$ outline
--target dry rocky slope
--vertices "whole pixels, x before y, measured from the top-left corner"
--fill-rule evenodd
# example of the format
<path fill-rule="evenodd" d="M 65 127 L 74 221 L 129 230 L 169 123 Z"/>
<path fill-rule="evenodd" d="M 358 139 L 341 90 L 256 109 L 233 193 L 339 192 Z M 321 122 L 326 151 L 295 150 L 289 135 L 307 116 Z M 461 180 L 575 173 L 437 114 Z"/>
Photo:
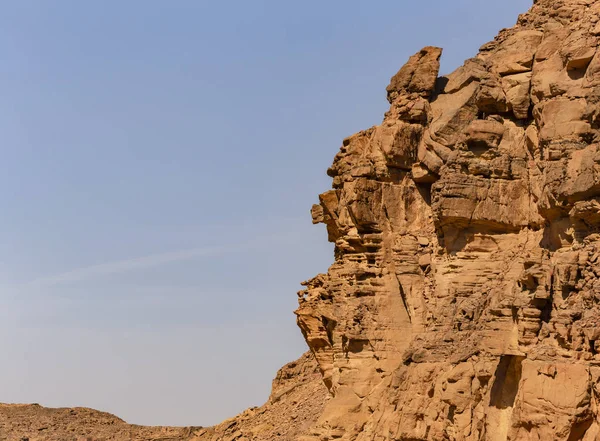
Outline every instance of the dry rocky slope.
<path fill-rule="evenodd" d="M 162 429 L 137 428 L 103 415 L 94 417 L 105 430 L 107 423 L 132 432 L 131 439 L 224 441 L 274 440 L 439 441 L 500 441 L 513 440 L 600 441 L 600 119 L 600 0 L 538 0 L 513 28 L 506 29 L 451 75 L 439 77 L 440 48 L 427 47 L 416 53 L 392 79 L 386 91 L 390 105 L 382 124 L 346 138 L 328 173 L 333 179 L 333 189 L 320 195 L 320 203 L 312 208 L 313 221 L 326 224 L 329 240 L 335 243 L 335 261 L 328 271 L 304 283 L 306 289 L 299 293 L 298 323 L 312 352 L 279 372 L 270 401 L 214 428 Z M 47 434 L 69 417 L 69 409 L 48 418 L 47 429 L 35 428 L 22 408 L 12 407 L 0 409 L 0 439 L 18 439 L 23 426 L 30 440 L 74 439 Z M 89 419 L 92 440 L 104 434 Z M 110 433 L 104 439 L 130 439 Z"/>
<path fill-rule="evenodd" d="M 266 404 L 259 408 L 251 408 L 236 417 L 210 428 L 196 427 L 175 428 L 169 427 L 147 427 L 131 425 L 112 415 L 87 408 L 48 409 L 37 405 L 0 405 L 0 441 L 255 441 L 286 441 L 295 439 L 314 425 L 329 397 L 313 355 L 307 353 L 297 360 L 281 368 L 273 382 L 271 394 Z"/>

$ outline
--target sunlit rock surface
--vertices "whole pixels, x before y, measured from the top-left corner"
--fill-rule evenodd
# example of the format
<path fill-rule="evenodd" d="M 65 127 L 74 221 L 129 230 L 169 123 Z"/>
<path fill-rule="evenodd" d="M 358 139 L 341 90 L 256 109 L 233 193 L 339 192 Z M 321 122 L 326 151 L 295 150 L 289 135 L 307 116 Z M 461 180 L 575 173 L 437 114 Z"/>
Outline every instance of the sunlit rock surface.
<path fill-rule="evenodd" d="M 333 189 L 321 195 L 319 204 L 312 209 L 314 223 L 324 223 L 335 246 L 335 262 L 327 272 L 305 282 L 306 289 L 299 293 L 298 323 L 317 360 L 332 397 L 319 421 L 302 440 L 545 440 L 600 440 L 596 391 L 600 374 L 600 164 L 598 120 L 600 113 L 599 1 L 539 1 L 512 29 L 502 30 L 495 40 L 483 46 L 477 56 L 446 77 L 438 77 L 440 49 L 426 46 L 393 77 L 387 91 L 391 106 L 382 123 L 346 139 L 328 172 L 333 179 Z"/>

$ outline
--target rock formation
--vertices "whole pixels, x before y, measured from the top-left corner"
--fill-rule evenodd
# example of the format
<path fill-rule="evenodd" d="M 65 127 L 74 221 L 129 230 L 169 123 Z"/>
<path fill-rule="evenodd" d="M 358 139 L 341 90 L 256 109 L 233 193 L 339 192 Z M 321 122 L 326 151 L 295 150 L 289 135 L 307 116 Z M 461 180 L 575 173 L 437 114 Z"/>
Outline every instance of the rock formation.
<path fill-rule="evenodd" d="M 393 77 L 387 91 L 391 106 L 381 125 L 346 138 L 329 171 L 334 189 L 323 194 L 312 211 L 314 223 L 324 223 L 335 248 L 335 262 L 326 273 L 305 282 L 306 290 L 299 292 L 298 324 L 317 359 L 332 398 L 317 424 L 302 440 L 533 440 L 600 440 L 598 401 L 600 390 L 600 66 L 600 0 L 540 0 L 510 29 L 504 30 L 475 56 L 447 77 L 438 77 L 441 48 L 425 47 Z"/>
<path fill-rule="evenodd" d="M 159 438 L 222 441 L 274 440 L 431 441 L 600 441 L 600 102 L 600 0 L 537 0 L 529 11 L 450 75 L 439 77 L 440 48 L 424 47 L 392 78 L 386 92 L 390 107 L 381 124 L 346 138 L 328 173 L 333 179 L 333 189 L 322 194 L 312 210 L 313 222 L 326 224 L 329 240 L 335 244 L 335 261 L 328 271 L 306 282 L 299 295 L 298 324 L 312 353 L 279 373 L 270 402 L 211 429 L 189 429 Z M 0 439 L 22 439 L 8 435 L 23 420 L 12 416 L 21 410 L 9 407 L 0 410 Z M 135 432 L 138 439 L 155 439 Z"/>

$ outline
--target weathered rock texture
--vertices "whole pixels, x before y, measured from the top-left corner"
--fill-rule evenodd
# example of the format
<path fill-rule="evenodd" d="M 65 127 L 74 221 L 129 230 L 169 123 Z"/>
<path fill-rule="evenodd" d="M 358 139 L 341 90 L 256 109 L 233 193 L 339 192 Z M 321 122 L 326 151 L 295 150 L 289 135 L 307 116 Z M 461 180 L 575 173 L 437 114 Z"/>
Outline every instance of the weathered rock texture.
<path fill-rule="evenodd" d="M 306 353 L 298 360 L 287 365 L 280 369 L 273 383 L 271 394 L 267 403 L 262 407 L 248 409 L 243 413 L 214 427 L 198 432 L 198 438 L 190 441 L 286 441 L 295 440 L 314 426 L 317 420 L 323 412 L 326 403 L 329 399 L 329 394 L 322 381 L 322 377 L 312 354 Z"/>
<path fill-rule="evenodd" d="M 211 429 L 146 429 L 131 427 L 135 439 L 253 440 L 460 441 L 600 441 L 600 50 L 600 0 L 538 0 L 513 28 L 504 30 L 454 73 L 439 78 L 440 48 L 427 47 L 416 53 L 392 79 L 386 93 L 391 106 L 382 124 L 346 138 L 328 173 L 333 179 L 333 189 L 320 195 L 320 203 L 312 208 L 313 221 L 326 224 L 329 240 L 335 243 L 335 261 L 328 271 L 304 283 L 306 289 L 299 293 L 298 323 L 313 354 L 283 369 L 276 380 L 270 402 Z M 0 408 L 2 439 L 21 439 L 12 433 L 25 434 L 32 440 L 76 439 L 45 434 L 50 431 L 27 423 L 23 408 Z M 116 441 L 124 423 L 97 414 L 98 423 Z M 55 422 L 69 417 L 68 410 L 47 418 Z"/>
<path fill-rule="evenodd" d="M 298 323 L 317 360 L 332 397 L 318 423 L 302 440 L 394 440 L 411 441 L 600 440 L 599 400 L 600 388 L 600 108 L 600 0 L 539 0 L 514 28 L 503 31 L 461 67 L 447 77 L 438 77 L 441 48 L 425 47 L 393 77 L 387 91 L 391 106 L 382 124 L 346 138 L 329 171 L 334 189 L 320 195 L 320 203 L 312 208 L 314 222 L 326 224 L 330 242 L 335 242 L 335 262 L 326 273 L 305 282 L 306 289 L 299 293 Z"/>
<path fill-rule="evenodd" d="M 94 440 L 171 441 L 190 440 L 195 428 L 173 428 L 145 427 L 129 425 L 122 420 L 110 414 L 86 408 L 69 408 L 53 409 L 41 407 L 37 404 L 25 405 L 11 405 L 1 404 L 0 409 L 0 439 L 10 441 L 89 441 Z"/>

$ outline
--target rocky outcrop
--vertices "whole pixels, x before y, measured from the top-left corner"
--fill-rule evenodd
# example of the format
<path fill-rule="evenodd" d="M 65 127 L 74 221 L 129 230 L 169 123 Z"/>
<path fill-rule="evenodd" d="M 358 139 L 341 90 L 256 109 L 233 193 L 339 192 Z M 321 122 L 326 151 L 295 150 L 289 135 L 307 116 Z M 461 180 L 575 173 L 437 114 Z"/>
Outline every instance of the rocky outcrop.
<path fill-rule="evenodd" d="M 329 398 L 328 391 L 324 385 L 315 360 L 311 353 L 307 353 L 297 360 L 281 368 L 273 382 L 271 394 L 266 404 L 259 408 L 251 408 L 236 417 L 226 421 L 215 427 L 198 431 L 197 438 L 190 441 L 290 441 L 296 439 L 315 425 L 317 420 L 324 410 L 325 405 Z"/>
<path fill-rule="evenodd" d="M 600 390 L 600 121 L 600 0 L 539 0 L 514 28 L 501 31 L 495 40 L 483 46 L 479 54 L 447 77 L 438 77 L 441 48 L 425 47 L 393 77 L 387 91 L 391 106 L 382 124 L 346 138 L 328 173 L 333 179 L 333 189 L 321 195 L 312 212 L 314 223 L 325 223 L 330 241 L 335 242 L 335 261 L 328 271 L 304 283 L 306 289 L 299 293 L 298 324 L 316 358 L 332 397 L 318 423 L 302 440 L 394 440 L 411 441 L 600 440 L 598 401 Z"/>
<path fill-rule="evenodd" d="M 0 439 L 7 441 L 94 441 L 99 440 L 156 441 L 161 440 L 186 441 L 191 439 L 196 428 L 173 428 L 133 426 L 110 414 L 86 408 L 64 408 L 56 409 L 46 408 L 36 404 L 11 405 L 0 404 Z"/>
<path fill-rule="evenodd" d="M 450 75 L 439 77 L 440 48 L 424 47 L 392 78 L 386 92 L 390 107 L 381 124 L 346 138 L 327 173 L 333 178 L 332 190 L 322 193 L 312 211 L 313 223 L 323 223 L 335 248 L 335 261 L 327 272 L 305 282 L 295 315 L 312 354 L 281 369 L 268 403 L 212 428 L 165 429 L 132 427 L 113 417 L 84 410 L 48 410 L 9 406 L 0 408 L 0 440 L 78 440 L 90 434 L 96 439 L 231 441 L 270 440 L 327 441 L 600 441 L 600 4 L 600 0 L 536 0 L 531 10 Z"/>

